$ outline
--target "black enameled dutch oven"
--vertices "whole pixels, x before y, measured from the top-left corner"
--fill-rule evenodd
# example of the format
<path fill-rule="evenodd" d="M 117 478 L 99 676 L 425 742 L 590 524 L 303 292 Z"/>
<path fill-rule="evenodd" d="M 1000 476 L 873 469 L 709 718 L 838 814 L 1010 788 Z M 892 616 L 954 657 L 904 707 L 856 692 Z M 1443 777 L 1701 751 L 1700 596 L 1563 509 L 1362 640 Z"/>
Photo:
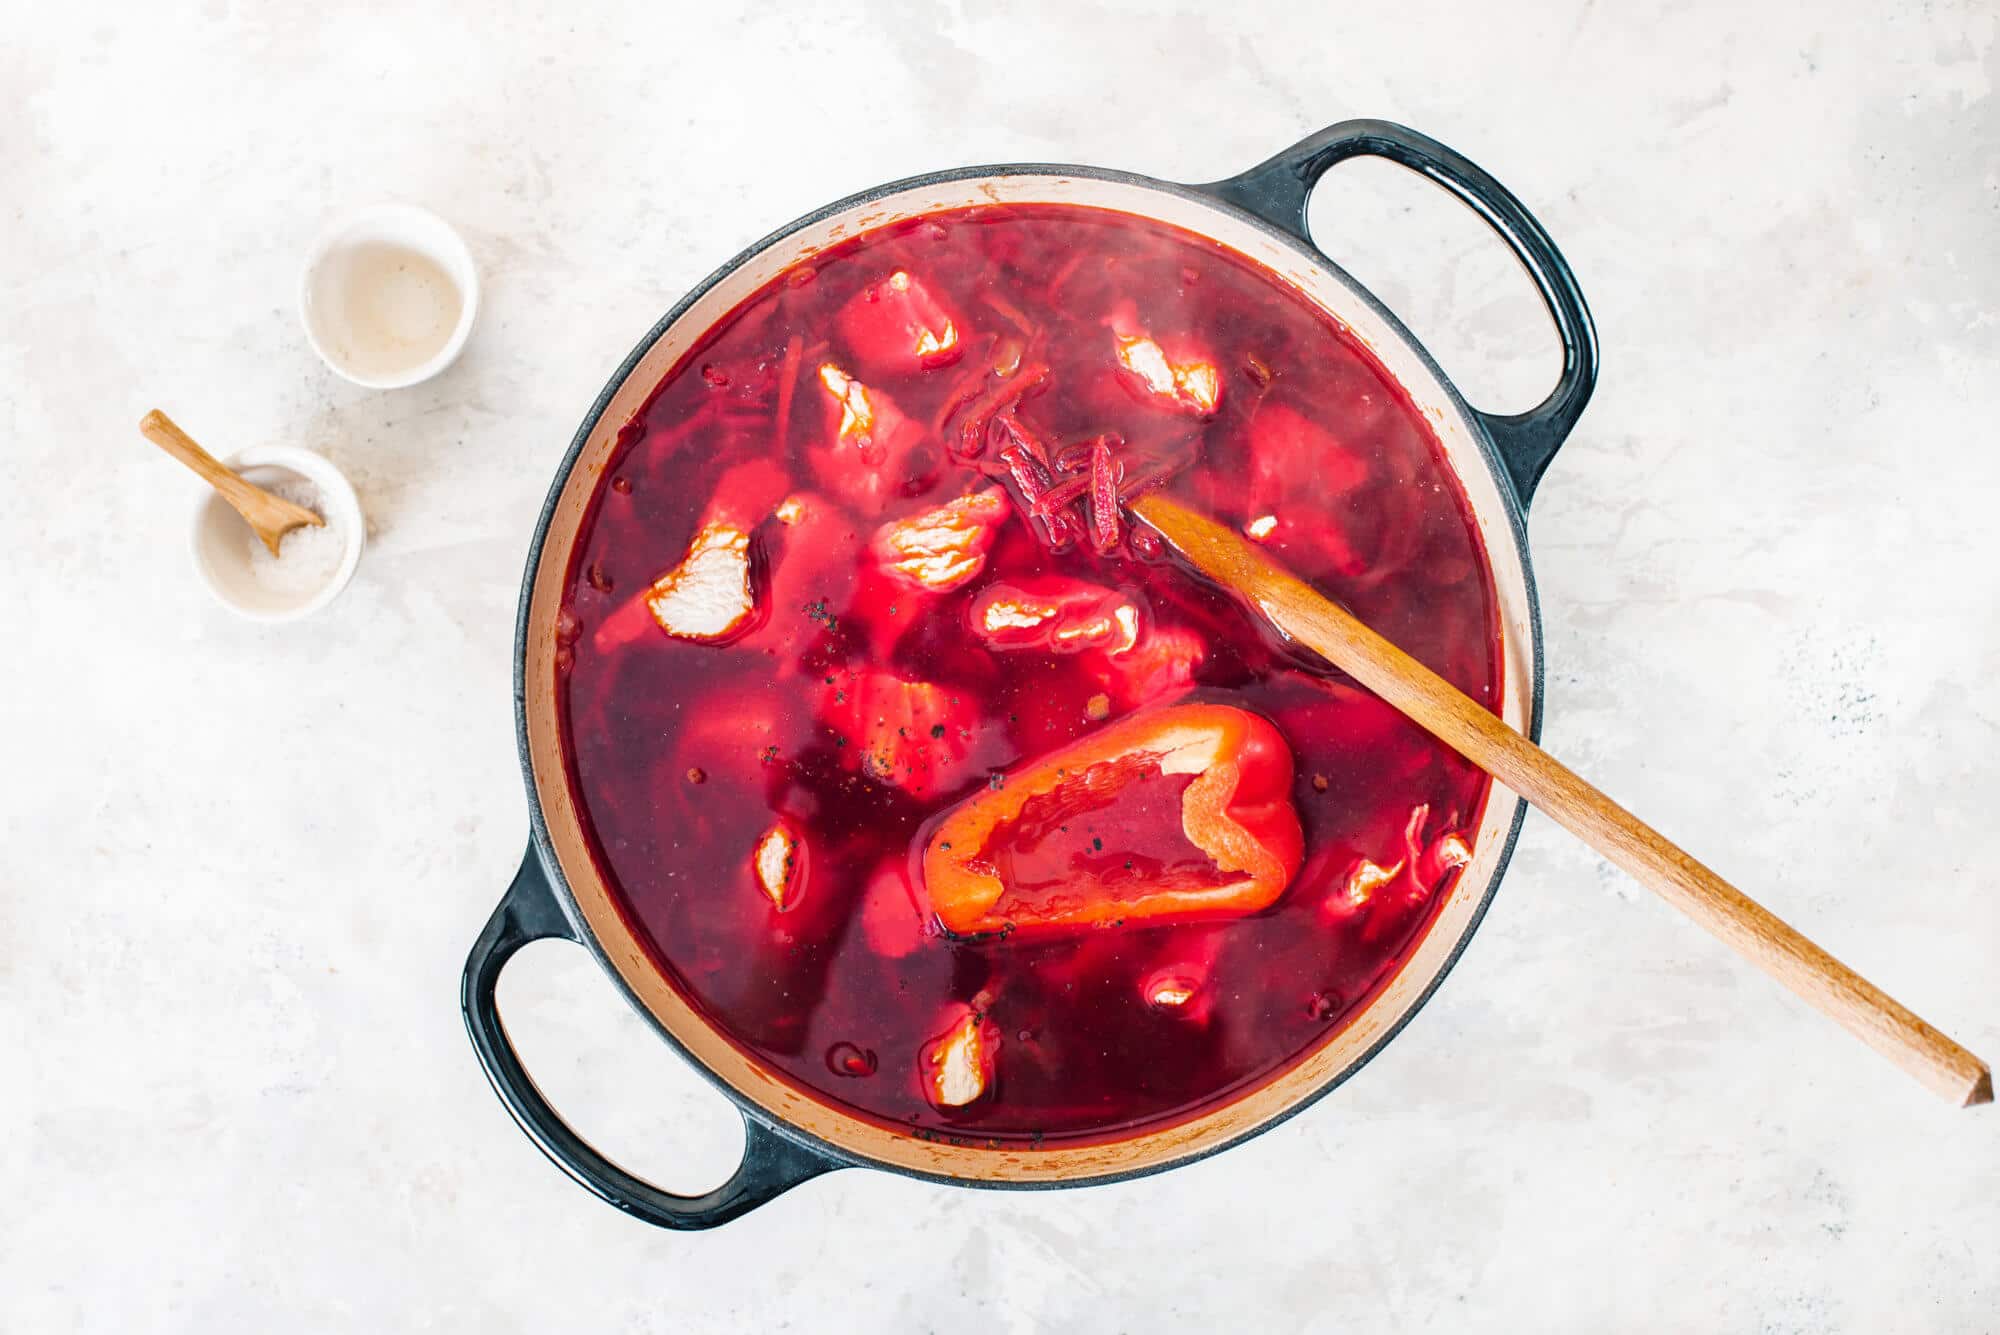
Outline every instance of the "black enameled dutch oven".
<path fill-rule="evenodd" d="M 1085 1185 L 1152 1173 L 1213 1153 L 1280 1122 L 1336 1087 L 1389 1041 L 1436 987 L 1476 929 L 1505 866 L 1525 808 L 1516 796 L 1495 787 L 1474 840 L 1474 856 L 1398 976 L 1364 1011 L 1282 1075 L 1182 1124 L 1102 1145 L 992 1148 L 888 1130 L 820 1103 L 780 1080 L 710 1027 L 651 962 L 593 862 L 563 771 L 555 685 L 555 624 L 572 546 L 618 433 L 655 386 L 714 323 L 773 277 L 841 238 L 916 215 L 981 203 L 1064 203 L 1097 206 L 1163 221 L 1232 247 L 1321 305 L 1371 349 L 1429 419 L 1463 487 L 1489 556 L 1502 624 L 1503 717 L 1531 737 L 1539 733 L 1543 647 L 1525 542 L 1524 509 L 1538 480 L 1591 397 L 1599 363 L 1593 326 L 1574 277 L 1546 233 L 1506 189 L 1453 150 L 1397 124 L 1362 120 L 1333 125 L 1235 178 L 1190 187 L 1093 167 L 1027 165 L 961 168 L 879 186 L 805 216 L 760 241 L 702 282 L 644 337 L 591 407 L 557 473 L 533 538 L 518 615 L 515 707 L 532 838 L 519 872 L 472 949 L 462 979 L 462 1008 L 479 1060 L 514 1118 L 552 1160 L 583 1185 L 626 1212 L 661 1226 L 693 1230 L 722 1224 L 814 1176 L 842 1167 L 875 1167 L 956 1185 L 1027 1188 Z M 1334 163 L 1362 155 L 1381 156 L 1425 175 L 1473 208 L 1510 246 L 1543 296 L 1563 344 L 1561 378 L 1544 402 L 1527 413 L 1498 417 L 1469 408 L 1421 345 L 1382 304 L 1312 245 L 1305 210 L 1313 186 Z M 660 1034 L 740 1108 L 747 1132 L 743 1161 L 725 1184 L 698 1197 L 670 1194 L 627 1173 L 578 1137 L 541 1095 L 510 1045 L 494 1001 L 499 974 L 517 949 L 539 938 L 563 938 L 588 948 Z"/>

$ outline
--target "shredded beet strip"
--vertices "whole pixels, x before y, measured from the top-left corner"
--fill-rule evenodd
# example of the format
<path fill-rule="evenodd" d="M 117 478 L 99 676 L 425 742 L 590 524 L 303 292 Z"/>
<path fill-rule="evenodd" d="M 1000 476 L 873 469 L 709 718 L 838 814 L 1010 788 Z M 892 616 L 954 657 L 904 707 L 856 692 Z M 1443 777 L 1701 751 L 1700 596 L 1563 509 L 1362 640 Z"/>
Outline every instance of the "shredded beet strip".
<path fill-rule="evenodd" d="M 1045 470 L 1049 469 L 1050 451 L 1039 435 L 1013 415 L 1010 408 L 996 416 L 994 426 L 1012 442 L 1029 452 Z"/>
<path fill-rule="evenodd" d="M 717 415 L 717 404 L 711 399 L 704 402 L 692 413 L 671 427 L 661 431 L 650 433 L 646 438 L 645 448 L 649 458 L 657 459 L 664 458 L 664 452 L 687 436 L 709 424 Z"/>
<path fill-rule="evenodd" d="M 1057 452 L 1052 461 L 1052 465 L 1055 471 L 1065 473 L 1088 472 L 1092 466 L 1094 441 L 1079 444 L 1067 446 Z"/>
<path fill-rule="evenodd" d="M 789 423 L 796 383 L 803 356 L 803 341 L 801 335 L 794 333 L 788 340 L 779 386 L 775 430 L 776 450 L 781 454 L 787 447 Z"/>
<path fill-rule="evenodd" d="M 1091 488 L 1090 477 L 1072 477 L 1055 484 L 1031 505 L 1031 513 L 1037 518 L 1046 518 L 1053 513 L 1069 506 Z"/>
<path fill-rule="evenodd" d="M 1032 322 L 1017 308 L 995 293 L 988 293 L 982 298 L 986 303 L 1017 327 L 1025 336 L 1034 337 L 1038 332 Z"/>
<path fill-rule="evenodd" d="M 990 349 L 996 340 L 990 333 L 977 336 L 979 351 L 968 351 L 966 360 L 972 369 L 960 376 L 944 394 L 941 405 L 932 422 L 932 433 L 941 439 L 946 437 L 946 429 L 952 417 L 963 407 L 978 397 L 988 376 L 1000 373 L 993 363 Z"/>
<path fill-rule="evenodd" d="M 1044 362 L 1030 365 L 1025 364 L 1011 377 L 989 390 L 974 403 L 960 426 L 957 453 L 964 458 L 976 457 L 985 448 L 985 436 L 989 424 L 997 413 L 1013 406 L 1046 379 L 1050 369 Z"/>
<path fill-rule="evenodd" d="M 999 459 L 1007 465 L 1026 502 L 1031 509 L 1046 495 L 1052 483 L 1052 478 L 1043 465 L 1018 443 L 1010 443 L 999 450 Z"/>
<path fill-rule="evenodd" d="M 1046 467 L 1019 443 L 1010 443 L 999 450 L 999 458 L 1006 464 L 1021 495 L 1025 507 L 1034 515 L 1038 502 L 1050 491 L 1053 480 Z M 1074 515 L 1064 509 L 1041 516 L 1050 548 L 1061 551 L 1081 535 Z"/>
<path fill-rule="evenodd" d="M 944 395 L 941 407 L 933 422 L 933 434 L 942 439 L 947 437 L 947 428 L 953 416 L 980 396 L 984 383 L 994 372 L 991 367 L 981 365 L 955 383 Z M 983 449 L 983 437 L 980 444 Z"/>
<path fill-rule="evenodd" d="M 1096 448 L 1100 443 L 1113 452 L 1114 463 L 1122 477 L 1122 456 L 1117 453 L 1125 444 L 1123 437 L 1115 432 L 1104 432 L 1092 438 L 1067 447 L 1057 453 L 1056 467 L 1058 471 L 1073 472 L 1089 471 L 1093 466 Z"/>
<path fill-rule="evenodd" d="M 1056 294 L 1081 263 L 1084 256 L 1079 252 L 1073 252 L 1068 259 L 1048 281 L 1046 290 L 1052 302 Z"/>
<path fill-rule="evenodd" d="M 1192 456 L 1184 456 L 1177 459 L 1158 462 L 1129 475 L 1117 489 L 1119 504 L 1127 504 L 1163 484 L 1192 463 Z"/>
<path fill-rule="evenodd" d="M 1090 476 L 1090 505 L 1095 546 L 1100 553 L 1107 553 L 1116 548 L 1120 540 L 1118 479 L 1114 474 L 1111 450 L 1105 438 L 1101 436 L 1092 443 L 1092 466 Z"/>

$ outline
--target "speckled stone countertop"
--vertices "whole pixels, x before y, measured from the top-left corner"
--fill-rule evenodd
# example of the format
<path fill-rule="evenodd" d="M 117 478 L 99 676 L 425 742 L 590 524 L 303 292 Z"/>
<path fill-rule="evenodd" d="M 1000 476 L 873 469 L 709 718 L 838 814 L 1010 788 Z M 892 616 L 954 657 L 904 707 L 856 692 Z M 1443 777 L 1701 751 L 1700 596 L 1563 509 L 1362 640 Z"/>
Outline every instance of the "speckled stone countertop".
<path fill-rule="evenodd" d="M 883 179 L 961 162 L 1071 159 L 1198 181 L 1232 173 L 1333 119 L 1401 119 L 1458 147 L 1514 188 L 1559 239 L 1596 310 L 1606 365 L 1597 399 L 1543 484 L 1530 525 L 1548 635 L 1547 744 L 1970 1047 L 2000 1056 L 2000 897 L 1990 858 L 2000 797 L 2000 524 L 2000 232 L 1996 20 L 1989 6 L 1446 6 L 857 5 L 738 17 L 727 6 L 529 9 L 449 0 L 378 9 L 208 3 L 20 8 L 1 47 L 0 608 L 13 637 L 0 693 L 0 1037 L 0 1325 L 10 1330 L 1442 1330 L 1992 1331 L 2000 1321 L 2000 1119 L 1946 1108 L 1536 817 L 1469 954 L 1415 1024 L 1336 1097 L 1244 1147 L 1169 1176 L 1083 1192 L 999 1196 L 850 1171 L 820 1179 L 716 1234 L 671 1237 L 630 1222 L 572 1185 L 509 1122 L 471 1059 L 456 1009 L 457 968 L 520 856 L 526 823 L 508 702 L 513 612 L 526 541 L 554 464 L 606 374 L 675 296 L 753 237 L 822 202 Z M 1404 315 L 1481 407 L 1522 408 L 1553 378 L 1555 347 L 1527 285 L 1471 217 L 1390 166 L 1341 168 L 1313 206 L 1319 240 Z M 136 418 L 157 404 L 218 450 L 283 440 L 325 452 L 358 484 L 373 536 L 355 584 L 316 621 L 267 629 L 230 619 L 198 587 L 185 548 L 197 483 L 138 440 Z M 310 354 L 293 311 L 298 262 L 329 215 L 383 197 L 427 203 L 467 231 L 487 282 L 483 318 L 461 363 L 422 388 L 377 394 L 336 381 Z M 670 1187 L 715 1183 L 737 1149 L 734 1115 L 633 1017 L 581 951 L 545 943 L 515 962 L 502 996 L 531 1068 L 585 1132 Z"/>

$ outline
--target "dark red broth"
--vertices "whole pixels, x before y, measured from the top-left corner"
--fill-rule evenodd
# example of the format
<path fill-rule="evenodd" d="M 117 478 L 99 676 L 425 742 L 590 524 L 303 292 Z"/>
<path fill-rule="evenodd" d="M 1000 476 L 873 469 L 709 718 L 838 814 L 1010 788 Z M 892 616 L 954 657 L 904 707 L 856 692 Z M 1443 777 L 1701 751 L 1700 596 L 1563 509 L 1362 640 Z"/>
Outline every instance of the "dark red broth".
<path fill-rule="evenodd" d="M 1499 706 L 1498 628 L 1487 563 L 1460 489 L 1426 420 L 1369 354 L 1304 298 L 1230 250 L 1154 222 L 1082 208 L 1005 205 L 938 215 L 848 240 L 745 300 L 666 380 L 621 436 L 574 552 L 557 656 L 569 775 L 602 869 L 662 968 L 733 1042 L 814 1096 L 889 1125 L 1001 1144 L 1099 1140 L 1187 1118 L 1281 1072 L 1360 1010 L 1413 948 L 1460 863 L 1488 792 L 1484 777 L 1336 673 L 1283 645 L 1227 597 L 1193 579 L 1095 493 L 1101 481 L 1129 494 L 1162 473 L 1171 493 L 1260 538 L 1274 554 L 1473 696 Z M 1234 705 L 1274 723 L 1291 752 L 1304 864 L 1276 904 L 1249 916 L 951 937 L 926 913 L 920 850 L 949 810 L 1028 771 L 1038 757 L 1170 700 Z M 1119 808 L 1043 800 L 1009 826 L 1024 841 L 1010 862 L 1043 888 L 1068 872 L 1113 877 L 1168 866 L 1197 886 L 1216 873 L 1167 819 L 1189 779 L 1152 774 Z M 754 609 L 705 643 L 668 634 L 641 597 L 718 518 L 744 535 Z M 938 1044 L 970 1026 L 978 1034 L 977 1097 L 940 1102 Z M 973 492 L 977 514 L 935 546 L 898 544 L 896 525 Z M 1003 644 L 975 631 L 974 611 L 1012 597 L 1059 610 Z M 774 853 L 782 893 L 761 884 L 754 854 L 774 827 L 798 841 Z M 1034 495 L 1077 477 L 1085 484 L 1052 518 L 1028 513 Z M 842 434 L 841 394 L 858 384 L 866 418 Z"/>

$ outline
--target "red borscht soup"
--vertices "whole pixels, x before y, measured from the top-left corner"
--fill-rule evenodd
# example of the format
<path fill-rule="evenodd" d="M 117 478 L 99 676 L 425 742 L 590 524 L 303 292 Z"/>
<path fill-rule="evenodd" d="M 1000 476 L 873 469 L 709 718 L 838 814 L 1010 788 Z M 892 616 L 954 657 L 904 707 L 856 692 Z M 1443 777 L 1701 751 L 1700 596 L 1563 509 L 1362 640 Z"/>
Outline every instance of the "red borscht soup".
<path fill-rule="evenodd" d="M 1187 571 L 1121 505 L 1156 486 L 1236 527 L 1475 698 L 1499 706 L 1498 618 L 1484 553 L 1461 490 L 1423 417 L 1370 354 L 1308 300 L 1234 252 L 1171 227 L 1106 211 L 1040 204 L 944 212 L 855 237 L 802 263 L 743 302 L 665 379 L 618 439 L 572 557 L 556 655 L 568 775 L 602 872 L 658 964 L 713 1025 L 768 1068 L 817 1098 L 884 1125 L 995 1146 L 1104 1140 L 1189 1118 L 1285 1070 L 1358 1012 L 1395 973 L 1463 865 L 1488 791 L 1485 776 Z"/>

